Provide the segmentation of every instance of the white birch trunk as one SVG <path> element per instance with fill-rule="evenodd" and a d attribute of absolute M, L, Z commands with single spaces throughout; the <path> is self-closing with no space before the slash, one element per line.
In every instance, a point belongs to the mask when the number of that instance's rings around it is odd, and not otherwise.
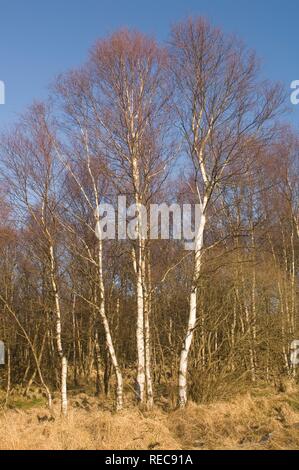
<path fill-rule="evenodd" d="M 144 310 L 145 306 L 144 291 L 144 285 L 145 273 L 143 269 L 145 258 L 144 241 L 142 235 L 142 219 L 140 211 L 141 197 L 141 192 L 139 164 L 139 130 L 137 130 L 135 125 L 136 117 L 136 113 L 134 109 L 134 99 L 131 90 L 127 89 L 126 93 L 128 101 L 127 118 L 129 124 L 128 143 L 128 147 L 131 158 L 131 174 L 133 186 L 135 202 L 138 212 L 138 217 L 136 243 L 137 244 L 136 251 L 133 250 L 133 263 L 136 276 L 137 313 L 136 337 L 137 347 L 137 366 L 136 389 L 137 400 L 140 404 L 144 404 L 146 396 L 145 383 L 146 383 L 145 366 L 146 359 L 145 356 L 145 337 Z"/>
<path fill-rule="evenodd" d="M 118 362 L 115 351 L 111 334 L 110 326 L 106 315 L 105 308 L 105 296 L 103 276 L 102 253 L 102 241 L 100 238 L 99 243 L 99 251 L 98 255 L 99 265 L 99 273 L 100 295 L 101 295 L 99 312 L 103 323 L 105 334 L 106 341 L 108 349 L 115 372 L 116 376 L 117 383 L 116 394 L 116 407 L 117 411 L 122 410 L 123 406 L 123 380 L 121 371 Z"/>
<path fill-rule="evenodd" d="M 201 270 L 202 258 L 202 252 L 204 239 L 204 235 L 206 223 L 206 218 L 205 211 L 206 205 L 205 203 L 198 232 L 195 239 L 195 248 L 194 271 L 192 287 L 190 296 L 189 317 L 188 326 L 181 353 L 179 371 L 179 404 L 181 408 L 185 408 L 188 399 L 187 392 L 188 359 L 191 346 L 197 321 L 197 304 L 198 282 Z"/>
<path fill-rule="evenodd" d="M 57 348 L 59 356 L 61 360 L 61 411 L 63 416 L 67 416 L 68 407 L 67 390 L 67 370 L 68 366 L 66 356 L 65 358 L 62 343 L 62 335 L 61 318 L 61 314 L 60 301 L 56 282 L 55 275 L 55 263 L 54 250 L 52 244 L 50 244 L 49 253 L 50 251 L 51 275 L 51 282 L 54 295 L 55 299 L 56 315 L 56 334 Z"/>
<path fill-rule="evenodd" d="M 291 338 L 295 337 L 296 325 L 296 259 L 294 241 L 295 232 L 294 234 L 294 228 L 292 228 L 291 241 L 292 256 L 291 279 Z M 296 379 L 297 374 L 296 365 L 292 364 L 292 373 L 293 379 Z"/>
<path fill-rule="evenodd" d="M 67 387 L 67 377 L 68 367 L 67 358 L 64 356 L 62 356 L 61 361 L 61 411 L 63 416 L 66 417 L 68 412 L 68 406 Z"/>
<path fill-rule="evenodd" d="M 144 291 L 144 287 L 145 275 L 143 267 L 145 263 L 145 258 L 144 241 L 142 238 L 142 222 L 138 192 L 139 188 L 139 173 L 136 159 L 134 156 L 132 164 L 133 179 L 136 190 L 135 197 L 135 202 L 138 209 L 137 238 L 137 242 L 136 253 L 133 249 L 133 261 L 136 278 L 137 306 L 137 324 L 136 331 L 137 353 L 137 377 L 136 381 L 137 389 L 136 391 L 139 404 L 144 404 L 146 396 L 145 383 L 146 385 L 145 366 L 145 351 L 144 310 L 145 306 Z"/>
<path fill-rule="evenodd" d="M 145 353 L 144 330 L 144 297 L 142 277 L 141 266 L 141 257 L 139 254 L 139 266 L 137 266 L 137 327 L 136 331 L 137 351 L 137 358 L 138 362 L 137 367 L 137 395 L 139 403 L 144 403 L 145 399 Z"/>
<path fill-rule="evenodd" d="M 143 325 L 144 347 L 144 365 L 145 383 L 144 392 L 146 396 L 144 400 L 146 399 L 146 405 L 148 410 L 152 409 L 154 404 L 153 399 L 153 390 L 151 370 L 151 353 L 150 330 L 150 308 L 151 304 L 150 300 L 151 284 L 151 277 L 150 264 L 148 260 L 148 266 L 147 265 L 147 261 L 146 250 L 143 239 L 141 242 L 142 251 L 141 252 L 141 273 L 143 292 Z M 148 276 L 146 276 L 147 268 L 148 267 Z"/>
<path fill-rule="evenodd" d="M 150 332 L 150 324 L 149 320 L 150 308 L 150 301 L 149 296 L 147 291 L 145 296 L 144 315 L 144 329 L 145 351 L 145 374 L 146 382 L 147 402 L 147 406 L 148 410 L 152 409 L 154 404 L 153 399 L 153 391 L 151 371 L 151 355 Z"/>
<path fill-rule="evenodd" d="M 123 381 L 122 374 L 119 367 L 111 335 L 108 321 L 106 315 L 102 317 L 106 338 L 107 345 L 113 366 L 115 371 L 117 383 L 116 394 L 116 407 L 117 411 L 121 411 L 123 407 Z"/>

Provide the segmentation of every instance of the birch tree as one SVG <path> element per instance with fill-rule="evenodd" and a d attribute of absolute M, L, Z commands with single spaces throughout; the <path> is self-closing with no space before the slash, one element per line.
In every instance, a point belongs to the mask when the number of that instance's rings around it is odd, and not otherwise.
<path fill-rule="evenodd" d="M 53 306 L 56 316 L 56 341 L 57 353 L 61 362 L 61 410 L 63 415 L 67 416 L 67 360 L 63 346 L 62 337 L 62 310 L 58 284 L 57 247 L 57 199 L 61 182 L 61 176 L 53 158 L 54 145 L 49 132 L 49 118 L 45 105 L 37 104 L 29 110 L 15 130 L 14 135 L 8 136 L 3 145 L 4 149 L 3 156 L 6 172 L 6 178 L 11 196 L 23 217 L 29 219 L 37 236 L 40 237 L 40 243 L 47 260 L 47 271 L 53 299 Z"/>
<path fill-rule="evenodd" d="M 135 202 L 137 222 L 133 236 L 134 240 L 132 249 L 133 265 L 136 281 L 137 324 L 136 331 L 137 353 L 137 367 L 136 392 L 140 403 L 152 408 L 153 400 L 150 358 L 149 319 L 149 307 L 146 296 L 147 268 L 147 259 L 146 251 L 147 225 L 142 217 L 142 207 L 148 206 L 155 185 L 165 170 L 165 156 L 162 139 L 165 134 L 165 108 L 169 95 L 165 85 L 164 67 L 166 60 L 165 51 L 161 50 L 155 41 L 137 33 L 123 31 L 113 35 L 106 40 L 99 41 L 92 51 L 91 60 L 91 67 L 97 102 L 97 116 L 103 132 L 101 137 L 109 159 L 109 165 L 118 194 L 127 195 L 130 202 Z"/>
<path fill-rule="evenodd" d="M 83 203 L 86 207 L 83 217 L 78 210 L 77 206 L 71 202 L 69 206 L 73 213 L 72 218 L 88 229 L 88 234 L 97 237 L 97 250 L 93 251 L 89 241 L 83 237 L 75 237 L 75 243 L 79 243 L 83 250 L 82 258 L 88 261 L 92 266 L 96 267 L 97 276 L 96 283 L 99 289 L 99 297 L 91 300 L 83 296 L 79 291 L 75 293 L 95 309 L 100 318 L 104 328 L 107 347 L 115 372 L 117 384 L 116 391 L 116 407 L 119 412 L 123 406 L 123 378 L 116 354 L 109 321 L 106 310 L 106 300 L 104 280 L 104 256 L 103 251 L 104 235 L 101 229 L 101 222 L 100 205 L 108 198 L 109 182 L 109 175 L 100 136 L 102 131 L 94 114 L 95 102 L 92 91 L 92 85 L 89 74 L 82 70 L 69 73 L 59 79 L 56 85 L 56 90 L 62 107 L 63 115 L 60 125 L 67 130 L 69 144 L 62 148 L 56 144 L 57 157 L 63 164 L 73 184 L 70 189 L 75 185 L 79 191 Z M 65 228 L 74 232 L 76 223 L 71 225 L 66 223 Z M 96 343 L 98 343 L 98 337 L 96 331 Z M 75 198 L 76 191 L 71 191 Z"/>
<path fill-rule="evenodd" d="M 201 18 L 179 24 L 173 28 L 171 39 L 171 69 L 177 96 L 177 114 L 187 159 L 191 162 L 194 183 L 193 188 L 201 207 L 202 217 L 195 237 L 193 277 L 189 303 L 189 320 L 181 354 L 179 378 L 179 401 L 181 407 L 185 407 L 187 400 L 187 387 L 188 359 L 195 329 L 197 325 L 198 293 L 198 284 L 202 267 L 204 252 L 204 236 L 208 221 L 209 207 L 231 175 L 244 172 L 242 153 L 252 137 L 264 137 L 282 99 L 279 87 L 258 82 L 257 62 L 253 54 L 247 50 L 234 38 L 225 35 L 219 30 L 212 27 Z"/>

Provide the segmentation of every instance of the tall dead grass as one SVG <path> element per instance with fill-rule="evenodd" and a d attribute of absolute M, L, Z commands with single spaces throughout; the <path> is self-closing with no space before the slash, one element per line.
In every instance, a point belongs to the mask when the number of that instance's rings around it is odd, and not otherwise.
<path fill-rule="evenodd" d="M 169 418 L 169 427 L 179 440 L 183 448 L 209 450 L 215 449 L 220 450 L 299 450 L 299 397 L 298 393 L 284 396 L 277 395 L 254 397 L 250 394 L 239 396 L 228 402 L 223 402 L 201 406 L 190 404 L 187 410 L 174 412 Z"/>
<path fill-rule="evenodd" d="M 172 449 L 179 449 L 180 445 L 171 434 L 166 425 L 166 416 L 154 414 L 153 417 L 146 417 L 136 410 L 125 411 L 119 414 L 113 414 L 107 411 L 86 411 L 72 408 L 67 419 L 59 418 L 58 413 L 54 421 L 38 421 L 47 418 L 43 409 L 27 411 L 9 411 L 0 416 L 0 450 L 7 450 L 109 450 Z"/>
<path fill-rule="evenodd" d="M 266 391 L 259 393 L 239 396 L 229 401 L 206 405 L 196 405 L 191 403 L 185 411 L 178 410 L 167 413 L 157 408 L 151 413 L 144 413 L 135 408 L 128 409 L 119 414 L 115 414 L 98 406 L 87 406 L 84 410 L 74 404 L 67 419 L 60 418 L 58 405 L 52 417 L 42 408 L 35 408 L 21 411 L 16 409 L 9 410 L 0 413 L 0 450 L 7 450 L 127 450 L 226 449 L 270 449 L 299 449 L 299 395 L 297 389 L 285 394 L 277 394 Z"/>

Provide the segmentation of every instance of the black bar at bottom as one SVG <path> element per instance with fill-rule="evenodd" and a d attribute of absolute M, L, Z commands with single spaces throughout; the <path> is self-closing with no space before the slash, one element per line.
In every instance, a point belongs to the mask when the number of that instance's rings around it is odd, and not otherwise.
<path fill-rule="evenodd" d="M 73 460 L 78 465 L 83 465 L 83 470 L 87 470 L 88 463 L 91 462 L 96 465 L 103 465 L 108 468 L 114 466 L 139 469 L 164 465 L 169 467 L 174 466 L 192 467 L 197 466 L 202 468 L 211 463 L 216 463 L 221 465 L 228 463 L 231 468 L 239 468 L 244 463 L 248 464 L 257 462 L 260 463 L 269 463 L 273 460 L 276 464 L 283 463 L 284 467 L 289 461 L 292 464 L 298 463 L 298 451 L 292 451 L 283 452 L 279 451 L 218 451 L 113 451 L 68 451 L 64 452 L 44 451 L 4 451 L 0 453 L 0 467 L 4 469 L 5 462 L 15 462 L 26 463 L 27 460 L 38 465 L 49 465 L 63 462 L 65 460 Z"/>

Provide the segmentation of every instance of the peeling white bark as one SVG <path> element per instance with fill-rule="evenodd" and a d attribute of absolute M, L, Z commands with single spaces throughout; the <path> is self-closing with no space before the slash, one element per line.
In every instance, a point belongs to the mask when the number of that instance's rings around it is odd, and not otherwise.
<path fill-rule="evenodd" d="M 188 359 L 197 321 L 197 304 L 198 282 L 201 271 L 203 246 L 204 240 L 204 235 L 206 224 L 206 217 L 205 212 L 207 201 L 206 199 L 203 208 L 203 212 L 199 228 L 195 238 L 194 272 L 193 277 L 193 281 L 190 295 L 189 316 L 188 326 L 181 353 L 179 371 L 179 404 L 181 408 L 185 407 L 188 401 L 187 390 Z"/>
<path fill-rule="evenodd" d="M 143 404 L 145 400 L 145 354 L 144 331 L 144 297 L 142 277 L 141 266 L 141 257 L 139 254 L 139 266 L 137 266 L 137 326 L 136 330 L 137 350 L 137 358 L 138 362 L 137 367 L 137 389 L 138 401 Z"/>
<path fill-rule="evenodd" d="M 102 241 L 103 240 L 99 239 L 98 257 L 99 267 L 99 274 L 100 296 L 101 294 L 99 311 L 103 323 L 105 334 L 106 341 L 108 349 L 115 372 L 116 376 L 117 383 L 116 392 L 116 407 L 117 411 L 122 410 L 123 406 L 123 380 L 122 375 L 116 355 L 111 333 L 109 322 L 106 315 L 105 306 L 105 292 L 103 276 L 103 250 Z"/>
<path fill-rule="evenodd" d="M 67 360 L 65 356 L 63 356 L 61 360 L 61 407 L 62 415 L 66 417 L 68 412 L 68 407 L 67 388 L 67 377 L 68 365 Z"/>
<path fill-rule="evenodd" d="M 150 324 L 149 320 L 150 310 L 150 303 L 149 294 L 145 286 L 145 291 L 146 291 L 145 295 L 144 314 L 144 330 L 145 352 L 145 375 L 146 381 L 147 403 L 147 407 L 150 411 L 152 409 L 154 404 L 153 397 L 153 389 L 151 371 L 151 355 L 150 332 Z"/>
<path fill-rule="evenodd" d="M 56 281 L 55 270 L 55 264 L 54 249 L 52 244 L 50 243 L 49 249 L 50 259 L 50 275 L 53 293 L 54 293 L 56 312 L 56 335 L 57 349 L 59 356 L 61 360 L 61 411 L 63 416 L 67 416 L 68 409 L 67 388 L 67 371 L 68 367 L 67 360 L 64 354 L 62 343 L 61 311 L 60 304 L 60 300 Z"/>

